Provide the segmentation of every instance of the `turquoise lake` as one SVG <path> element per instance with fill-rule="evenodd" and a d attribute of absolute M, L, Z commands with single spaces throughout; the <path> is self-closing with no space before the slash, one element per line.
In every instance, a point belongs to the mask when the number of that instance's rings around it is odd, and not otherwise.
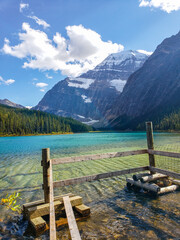
<path fill-rule="evenodd" d="M 179 226 L 180 220 L 180 192 L 163 195 L 155 199 L 147 197 L 142 193 L 129 192 L 126 188 L 126 176 L 121 176 L 82 184 L 55 189 L 55 195 L 60 195 L 70 192 L 82 196 L 85 204 L 91 207 L 91 217 L 78 223 L 82 239 L 180 239 L 180 234 Z M 32 136 L 14 137 L 0 137 L 0 198 L 5 197 L 7 193 L 11 194 L 15 191 L 21 193 L 21 200 L 18 201 L 21 204 L 43 198 L 42 183 L 41 148 L 50 148 L 52 158 L 110 152 L 124 151 L 142 149 L 146 148 L 146 132 L 109 132 L 105 133 L 86 133 L 67 135 Z M 122 169 L 148 165 L 148 155 L 140 155 L 127 157 L 83 162 L 59 165 L 53 166 L 53 172 L 54 180 L 58 180 L 89 175 Z M 0 206 L 1 215 L 0 218 L 0 239 L 33 239 L 28 236 L 25 230 L 28 224 L 23 222 L 21 218 Z M 180 152 L 180 134 L 172 133 L 154 133 L 155 149 L 169 151 Z M 176 159 L 157 157 L 156 162 L 157 166 L 180 173 L 180 161 Z M 69 235 L 67 227 L 60 227 L 58 230 L 58 235 L 60 239 L 69 239 Z M 46 233 L 38 239 L 48 239 L 48 234 Z"/>

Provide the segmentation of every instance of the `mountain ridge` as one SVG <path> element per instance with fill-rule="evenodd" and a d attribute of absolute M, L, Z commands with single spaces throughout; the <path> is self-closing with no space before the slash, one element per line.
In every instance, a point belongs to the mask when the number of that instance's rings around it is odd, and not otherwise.
<path fill-rule="evenodd" d="M 25 107 L 19 104 L 17 104 L 7 99 L 0 99 L 0 104 L 2 104 L 8 106 L 19 108 L 25 108 Z"/>
<path fill-rule="evenodd" d="M 43 98 L 34 109 L 39 110 L 45 111 L 59 115 L 64 116 L 72 117 L 82 122 L 91 124 L 96 123 L 105 115 L 107 109 L 112 105 L 116 98 L 122 91 L 129 75 L 143 65 L 145 61 L 148 57 L 147 54 L 141 53 L 137 51 L 128 50 L 116 54 L 112 54 L 107 57 L 104 61 L 93 69 L 75 78 L 66 78 L 63 80 L 58 82 L 52 89 L 47 92 Z M 119 61 L 116 60 L 119 58 Z"/>
<path fill-rule="evenodd" d="M 135 122 L 141 121 L 141 119 L 145 121 L 152 118 L 157 119 L 159 114 L 171 113 L 171 111 L 180 107 L 180 31 L 179 33 L 163 40 L 161 44 L 158 45 L 155 51 L 147 60 L 142 67 L 130 76 L 127 82 L 121 95 L 117 99 L 115 105 L 107 112 L 106 116 L 110 122 L 110 126 L 116 128 L 128 128 Z"/>

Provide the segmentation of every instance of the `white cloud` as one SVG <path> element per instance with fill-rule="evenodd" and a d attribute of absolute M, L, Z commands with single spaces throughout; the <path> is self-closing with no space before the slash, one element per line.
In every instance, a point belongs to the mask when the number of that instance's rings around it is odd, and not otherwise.
<path fill-rule="evenodd" d="M 33 78 L 33 81 L 37 81 L 38 79 L 37 78 Z"/>
<path fill-rule="evenodd" d="M 40 88 L 41 93 L 42 92 L 45 92 L 46 88 L 48 85 L 47 83 L 39 82 L 34 85 L 39 88 Z"/>
<path fill-rule="evenodd" d="M 20 12 L 23 12 L 24 9 L 29 7 L 29 4 L 24 3 L 20 3 L 20 9 L 19 7 Z"/>
<path fill-rule="evenodd" d="M 141 7 L 151 7 L 160 8 L 162 10 L 168 12 L 166 13 L 171 13 L 169 12 L 180 10 L 180 0 L 139 0 L 140 4 L 138 5 Z"/>
<path fill-rule="evenodd" d="M 42 88 L 48 86 L 48 84 L 46 83 L 40 82 L 36 84 L 36 87 L 38 87 Z"/>
<path fill-rule="evenodd" d="M 16 81 L 13 79 L 4 80 L 0 75 L 0 86 L 2 84 L 6 85 L 10 85 L 14 83 Z"/>
<path fill-rule="evenodd" d="M 63 73 L 61 74 L 75 77 L 88 70 L 94 68 L 98 64 L 104 60 L 109 54 L 118 52 L 123 50 L 124 48 L 121 44 L 113 43 L 110 41 L 103 41 L 100 35 L 93 30 L 84 28 L 82 25 L 74 26 L 70 26 L 66 27 L 67 34 L 68 38 L 62 37 L 60 33 L 56 33 L 53 37 L 53 40 L 50 40 L 45 32 L 38 30 L 32 29 L 28 23 L 23 23 L 22 28 L 23 32 L 19 33 L 19 39 L 21 42 L 17 45 L 11 47 L 8 39 L 5 40 L 3 48 L 3 52 L 10 55 L 14 56 L 18 58 L 25 59 L 23 66 L 23 68 L 29 68 L 43 70 L 52 70 L 56 71 L 59 70 Z"/>
<path fill-rule="evenodd" d="M 153 52 L 149 52 L 145 50 L 136 50 L 139 52 L 149 56 L 152 55 Z"/>
<path fill-rule="evenodd" d="M 45 29 L 51 26 L 47 23 L 47 22 L 42 19 L 40 19 L 36 16 L 27 16 L 30 18 L 34 20 L 35 20 L 35 21 L 38 25 L 42 25 L 44 28 Z"/>
<path fill-rule="evenodd" d="M 48 72 L 45 76 L 47 77 L 45 78 L 52 79 L 53 77 L 48 75 Z"/>

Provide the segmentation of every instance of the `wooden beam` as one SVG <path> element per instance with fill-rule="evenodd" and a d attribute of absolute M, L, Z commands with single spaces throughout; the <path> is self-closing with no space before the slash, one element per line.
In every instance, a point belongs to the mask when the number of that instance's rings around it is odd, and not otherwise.
<path fill-rule="evenodd" d="M 143 167 L 133 168 L 130 169 L 122 170 L 111 172 L 104 173 L 93 175 L 80 177 L 78 178 L 69 179 L 65 180 L 56 181 L 53 183 L 54 187 L 59 187 L 71 185 L 77 184 L 85 182 L 89 182 L 97 180 L 106 178 L 113 177 L 126 174 L 148 170 L 149 170 L 149 167 L 147 166 Z"/>
<path fill-rule="evenodd" d="M 23 208 L 24 210 L 28 208 L 33 207 L 40 205 L 45 204 L 45 203 L 44 199 L 40 199 L 42 200 L 38 200 L 33 202 L 23 204 Z M 76 196 L 74 194 L 70 193 L 66 194 L 57 196 L 54 197 L 54 201 L 59 201 L 57 200 L 62 201 L 64 196 L 68 196 L 71 197 Z"/>
<path fill-rule="evenodd" d="M 146 122 L 146 128 L 147 142 L 148 150 L 150 149 L 154 149 L 154 145 L 153 134 L 153 127 L 152 122 Z M 149 165 L 155 167 L 155 159 L 153 154 L 149 153 Z"/>
<path fill-rule="evenodd" d="M 54 200 L 53 182 L 53 181 L 52 164 L 51 159 L 49 162 L 50 164 L 49 169 L 50 175 L 49 180 L 50 184 L 49 188 L 50 186 L 49 198 L 50 212 L 49 216 L 50 224 L 50 240 L 56 240 L 56 228 L 55 217 Z"/>
<path fill-rule="evenodd" d="M 46 149 L 42 149 L 42 158 L 43 174 L 43 183 L 44 197 L 45 203 L 48 203 L 49 201 L 49 179 L 50 171 L 49 167 L 50 155 L 50 149 L 48 148 L 44 148 Z"/>
<path fill-rule="evenodd" d="M 90 215 L 90 207 L 87 206 L 83 204 L 80 205 L 76 206 L 75 205 L 75 210 L 83 216 L 87 216 Z"/>
<path fill-rule="evenodd" d="M 27 214 L 29 217 L 29 219 L 31 219 L 42 216 L 48 215 L 50 211 L 49 212 L 50 208 L 49 210 L 50 206 L 49 203 L 45 203 L 47 204 L 40 205 L 33 207 L 27 209 Z M 77 205 L 81 205 L 82 203 L 82 197 L 78 196 L 73 196 L 75 197 L 70 197 L 70 200 L 73 207 Z M 55 212 L 58 212 L 64 209 L 64 205 L 62 200 L 62 202 L 60 201 L 55 201 L 54 204 Z"/>
<path fill-rule="evenodd" d="M 150 154 L 154 154 L 157 155 L 170 157 L 175 158 L 180 158 L 180 153 L 169 152 L 161 151 L 154 150 L 148 149 L 148 153 Z"/>
<path fill-rule="evenodd" d="M 168 176 L 178 179 L 180 179 L 180 174 L 178 173 L 177 173 L 170 171 L 157 168 L 149 166 L 149 170 L 155 172 L 167 175 Z"/>
<path fill-rule="evenodd" d="M 35 229 L 36 233 L 38 233 L 40 231 L 45 229 L 46 228 L 46 224 L 45 220 L 41 217 L 36 217 L 38 218 L 31 219 L 30 222 L 34 229 Z"/>
<path fill-rule="evenodd" d="M 70 230 L 71 238 L 73 240 L 81 240 L 80 234 L 78 229 L 76 221 L 74 215 L 70 201 L 69 197 L 68 196 L 63 198 L 65 209 L 66 214 L 68 222 L 69 230 Z"/>
<path fill-rule="evenodd" d="M 89 160 L 93 160 L 104 159 L 120 157 L 135 155 L 145 154 L 148 153 L 147 149 L 144 149 L 142 150 L 129 151 L 123 152 L 118 152 L 108 153 L 92 155 L 87 155 L 71 157 L 67 157 L 55 159 L 52 159 L 52 163 L 53 165 L 58 164 L 70 163 L 77 162 L 85 161 Z"/>

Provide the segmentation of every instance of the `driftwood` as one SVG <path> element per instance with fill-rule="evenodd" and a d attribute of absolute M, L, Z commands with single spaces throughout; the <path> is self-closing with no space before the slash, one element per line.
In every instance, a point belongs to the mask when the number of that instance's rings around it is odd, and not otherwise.
<path fill-rule="evenodd" d="M 162 187 L 158 193 L 158 194 L 162 194 L 172 192 L 178 189 L 180 187 L 177 185 L 170 185 L 172 186 Z"/>
<path fill-rule="evenodd" d="M 138 174 L 134 174 L 133 176 L 133 180 L 136 181 L 140 180 L 141 177 L 148 176 L 151 174 L 149 173 L 142 173 Z"/>
<path fill-rule="evenodd" d="M 149 170 L 155 172 L 167 175 L 168 176 L 172 177 L 176 179 L 180 179 L 180 174 L 178 173 L 177 173 L 170 171 L 162 169 L 149 166 Z"/>
<path fill-rule="evenodd" d="M 173 184 L 180 186 L 180 180 L 173 179 L 171 180 Z"/>
<path fill-rule="evenodd" d="M 129 178 L 126 179 L 127 183 L 131 183 L 130 184 L 146 190 L 151 191 L 157 193 L 160 191 L 160 187 L 159 186 L 155 184 L 143 183 L 139 181 L 134 181 L 133 179 Z"/>
<path fill-rule="evenodd" d="M 144 176 L 140 177 L 140 180 L 142 183 L 149 182 L 164 178 L 167 178 L 168 176 L 163 174 L 157 173 L 155 174 L 153 174 L 148 176 Z"/>

